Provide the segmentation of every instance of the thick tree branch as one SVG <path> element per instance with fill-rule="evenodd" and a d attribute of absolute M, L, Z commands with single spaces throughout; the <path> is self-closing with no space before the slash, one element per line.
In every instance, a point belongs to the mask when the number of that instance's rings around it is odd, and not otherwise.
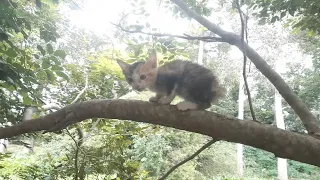
<path fill-rule="evenodd" d="M 212 137 L 215 139 L 239 143 L 268 151 L 273 153 L 278 157 L 294 160 L 318 166 L 320 167 L 320 140 L 314 138 L 309 136 L 286 131 L 273 126 L 257 123 L 253 121 L 241 121 L 232 117 L 228 117 L 211 112 L 205 111 L 190 111 L 182 112 L 172 105 L 159 105 L 143 101 L 133 100 L 94 100 L 72 104 L 65 107 L 59 110 L 39 118 L 23 122 L 17 125 L 0 129 L 0 138 L 8 138 L 26 133 L 50 129 L 58 124 L 64 124 L 65 127 L 90 118 L 103 118 L 132 120 L 138 122 L 150 123 L 198 133 Z"/>
<path fill-rule="evenodd" d="M 209 147 L 210 146 L 218 140 L 213 139 L 211 140 L 207 143 L 204 145 L 198 150 L 193 154 L 187 158 L 180 162 L 174 166 L 163 176 L 158 180 L 163 180 L 167 178 L 173 171 L 182 165 L 191 160 L 201 153 L 203 151 Z"/>
<path fill-rule="evenodd" d="M 320 138 L 320 129 L 318 125 L 316 117 L 313 115 L 307 107 L 301 100 L 292 90 L 281 77 L 278 73 L 271 68 L 257 52 L 246 43 L 242 44 L 241 37 L 231 32 L 225 31 L 215 24 L 191 10 L 186 3 L 181 0 L 171 0 L 178 6 L 190 17 L 197 21 L 209 30 L 224 39 L 230 44 L 237 46 L 242 52 L 245 51 L 248 58 L 254 63 L 256 67 L 276 88 L 282 96 L 288 103 L 293 109 L 303 122 L 309 134 L 312 134 Z"/>
<path fill-rule="evenodd" d="M 181 35 L 166 34 L 160 33 L 154 33 L 144 32 L 140 30 L 128 30 L 124 28 L 120 25 L 119 25 L 112 23 L 114 25 L 123 31 L 129 33 L 137 33 L 141 34 L 150 35 L 158 37 L 171 37 L 183 39 L 190 40 L 201 40 L 207 42 L 226 42 L 228 41 L 220 37 L 204 36 L 199 36 L 201 37 L 196 36 L 192 36 L 187 34 Z"/>

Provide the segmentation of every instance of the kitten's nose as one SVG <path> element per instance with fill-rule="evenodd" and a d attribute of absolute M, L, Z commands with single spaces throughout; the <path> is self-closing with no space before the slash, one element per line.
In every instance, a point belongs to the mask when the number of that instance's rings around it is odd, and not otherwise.
<path fill-rule="evenodd" d="M 132 87 L 136 90 L 141 91 L 141 89 L 140 85 L 135 85 Z"/>

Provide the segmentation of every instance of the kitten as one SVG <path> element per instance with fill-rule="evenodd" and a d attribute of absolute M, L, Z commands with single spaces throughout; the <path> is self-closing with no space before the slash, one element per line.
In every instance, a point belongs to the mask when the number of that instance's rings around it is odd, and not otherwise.
<path fill-rule="evenodd" d="M 218 99 L 224 96 L 225 89 L 220 86 L 215 75 L 208 69 L 195 63 L 189 61 L 177 60 L 169 62 L 159 67 L 158 66 L 156 52 L 153 50 L 146 62 L 140 61 L 132 64 L 128 64 L 118 59 L 117 62 L 121 68 L 127 82 L 131 85 L 134 90 L 141 91 L 148 89 L 156 93 L 155 97 L 150 97 L 149 101 L 153 102 L 157 102 L 161 104 L 170 104 L 177 94 L 186 101 L 181 102 L 176 105 L 178 109 L 183 111 L 187 110 L 198 109 L 203 110 L 208 108 Z"/>

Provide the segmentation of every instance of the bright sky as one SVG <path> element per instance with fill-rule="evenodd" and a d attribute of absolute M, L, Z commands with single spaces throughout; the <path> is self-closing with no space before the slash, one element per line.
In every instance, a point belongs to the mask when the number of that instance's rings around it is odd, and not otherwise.
<path fill-rule="evenodd" d="M 120 0 L 112 1 L 112 5 L 110 1 L 102 0 L 84 0 L 83 8 L 79 10 L 68 11 L 66 8 L 64 12 L 70 19 L 73 24 L 80 27 L 83 27 L 99 35 L 105 34 L 112 38 L 113 34 L 114 26 L 110 22 L 118 23 L 121 17 L 121 13 L 127 13 L 132 11 L 133 7 L 128 0 Z M 181 19 L 177 20 L 171 17 L 171 13 L 166 12 L 166 8 L 162 7 L 165 5 L 164 0 L 159 9 L 159 4 L 154 0 L 152 1 L 145 1 L 148 3 L 144 5 L 146 9 L 150 14 L 149 18 L 141 19 L 151 22 L 151 27 L 157 27 L 159 32 L 163 33 L 180 34 L 180 35 L 184 33 L 186 29 L 190 28 L 191 23 L 194 24 L 194 21 L 182 20 Z M 279 61 L 278 66 L 278 71 L 283 72 L 285 71 L 285 63 L 289 61 L 300 61 L 301 54 L 297 52 L 297 47 L 293 46 L 279 47 L 279 49 L 287 49 L 287 51 L 292 51 L 290 57 L 286 57 Z M 242 54 L 236 47 L 232 47 L 230 54 L 230 58 L 234 59 L 238 59 L 242 58 Z M 228 31 L 232 31 L 231 26 L 226 18 L 223 25 L 219 25 L 224 29 Z M 209 19 L 214 21 L 217 18 L 224 18 L 225 16 L 218 12 L 214 12 L 212 17 Z M 255 49 L 261 45 L 261 42 L 253 42 L 251 41 L 249 45 Z M 131 24 L 135 24 L 136 17 L 130 16 L 133 21 Z M 215 6 L 215 3 L 210 3 L 210 6 Z M 252 19 L 249 23 L 253 21 Z M 260 52 L 264 50 L 259 50 Z"/>
<path fill-rule="evenodd" d="M 107 29 L 115 27 L 109 23 L 111 22 L 118 23 L 121 17 L 121 13 L 125 13 L 130 12 L 133 8 L 128 2 L 127 0 L 121 0 L 113 1 L 110 5 L 110 1 L 102 0 L 84 0 L 84 4 L 82 10 L 75 10 L 68 13 L 69 18 L 75 25 L 86 28 L 98 34 L 107 34 Z M 145 6 L 147 11 L 150 12 L 150 16 L 148 19 L 152 21 L 152 27 L 161 28 L 162 31 L 177 34 L 182 33 L 188 26 L 188 22 L 184 21 L 179 20 L 179 21 L 173 19 L 170 14 L 166 13 L 163 8 L 158 8 L 159 4 L 156 3 L 156 1 L 148 1 Z"/>
<path fill-rule="evenodd" d="M 110 1 L 100 0 L 84 0 L 83 8 L 80 10 L 75 10 L 71 11 L 68 9 L 64 9 L 64 12 L 74 25 L 85 28 L 95 33 L 100 35 L 105 34 L 112 36 L 112 31 L 109 30 L 115 28 L 110 22 L 118 23 L 121 17 L 121 13 L 126 12 L 130 12 L 133 7 L 129 4 L 127 0 L 121 0 L 113 1 L 112 5 L 110 5 Z M 180 35 L 184 33 L 186 29 L 190 27 L 191 23 L 195 25 L 195 21 L 181 20 L 182 19 L 177 20 L 172 18 L 171 14 L 165 11 L 165 8 L 163 8 L 164 2 L 159 9 L 159 4 L 154 1 L 148 1 L 146 5 L 145 5 L 147 10 L 150 14 L 149 20 L 152 27 L 158 28 L 158 32 L 165 33 L 176 34 Z M 231 53 L 232 57 L 236 58 L 241 56 L 241 52 L 236 48 L 233 47 Z M 221 26 L 221 27 L 229 31 L 233 30 L 226 20 L 226 23 Z"/>

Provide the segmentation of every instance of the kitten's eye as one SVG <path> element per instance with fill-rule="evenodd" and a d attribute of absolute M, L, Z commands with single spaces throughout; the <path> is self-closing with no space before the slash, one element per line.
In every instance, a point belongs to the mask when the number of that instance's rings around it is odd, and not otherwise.
<path fill-rule="evenodd" d="M 141 75 L 140 78 L 142 80 L 146 79 L 146 75 Z"/>
<path fill-rule="evenodd" d="M 133 79 L 131 78 L 127 78 L 127 81 L 130 83 L 134 82 L 133 81 Z"/>

